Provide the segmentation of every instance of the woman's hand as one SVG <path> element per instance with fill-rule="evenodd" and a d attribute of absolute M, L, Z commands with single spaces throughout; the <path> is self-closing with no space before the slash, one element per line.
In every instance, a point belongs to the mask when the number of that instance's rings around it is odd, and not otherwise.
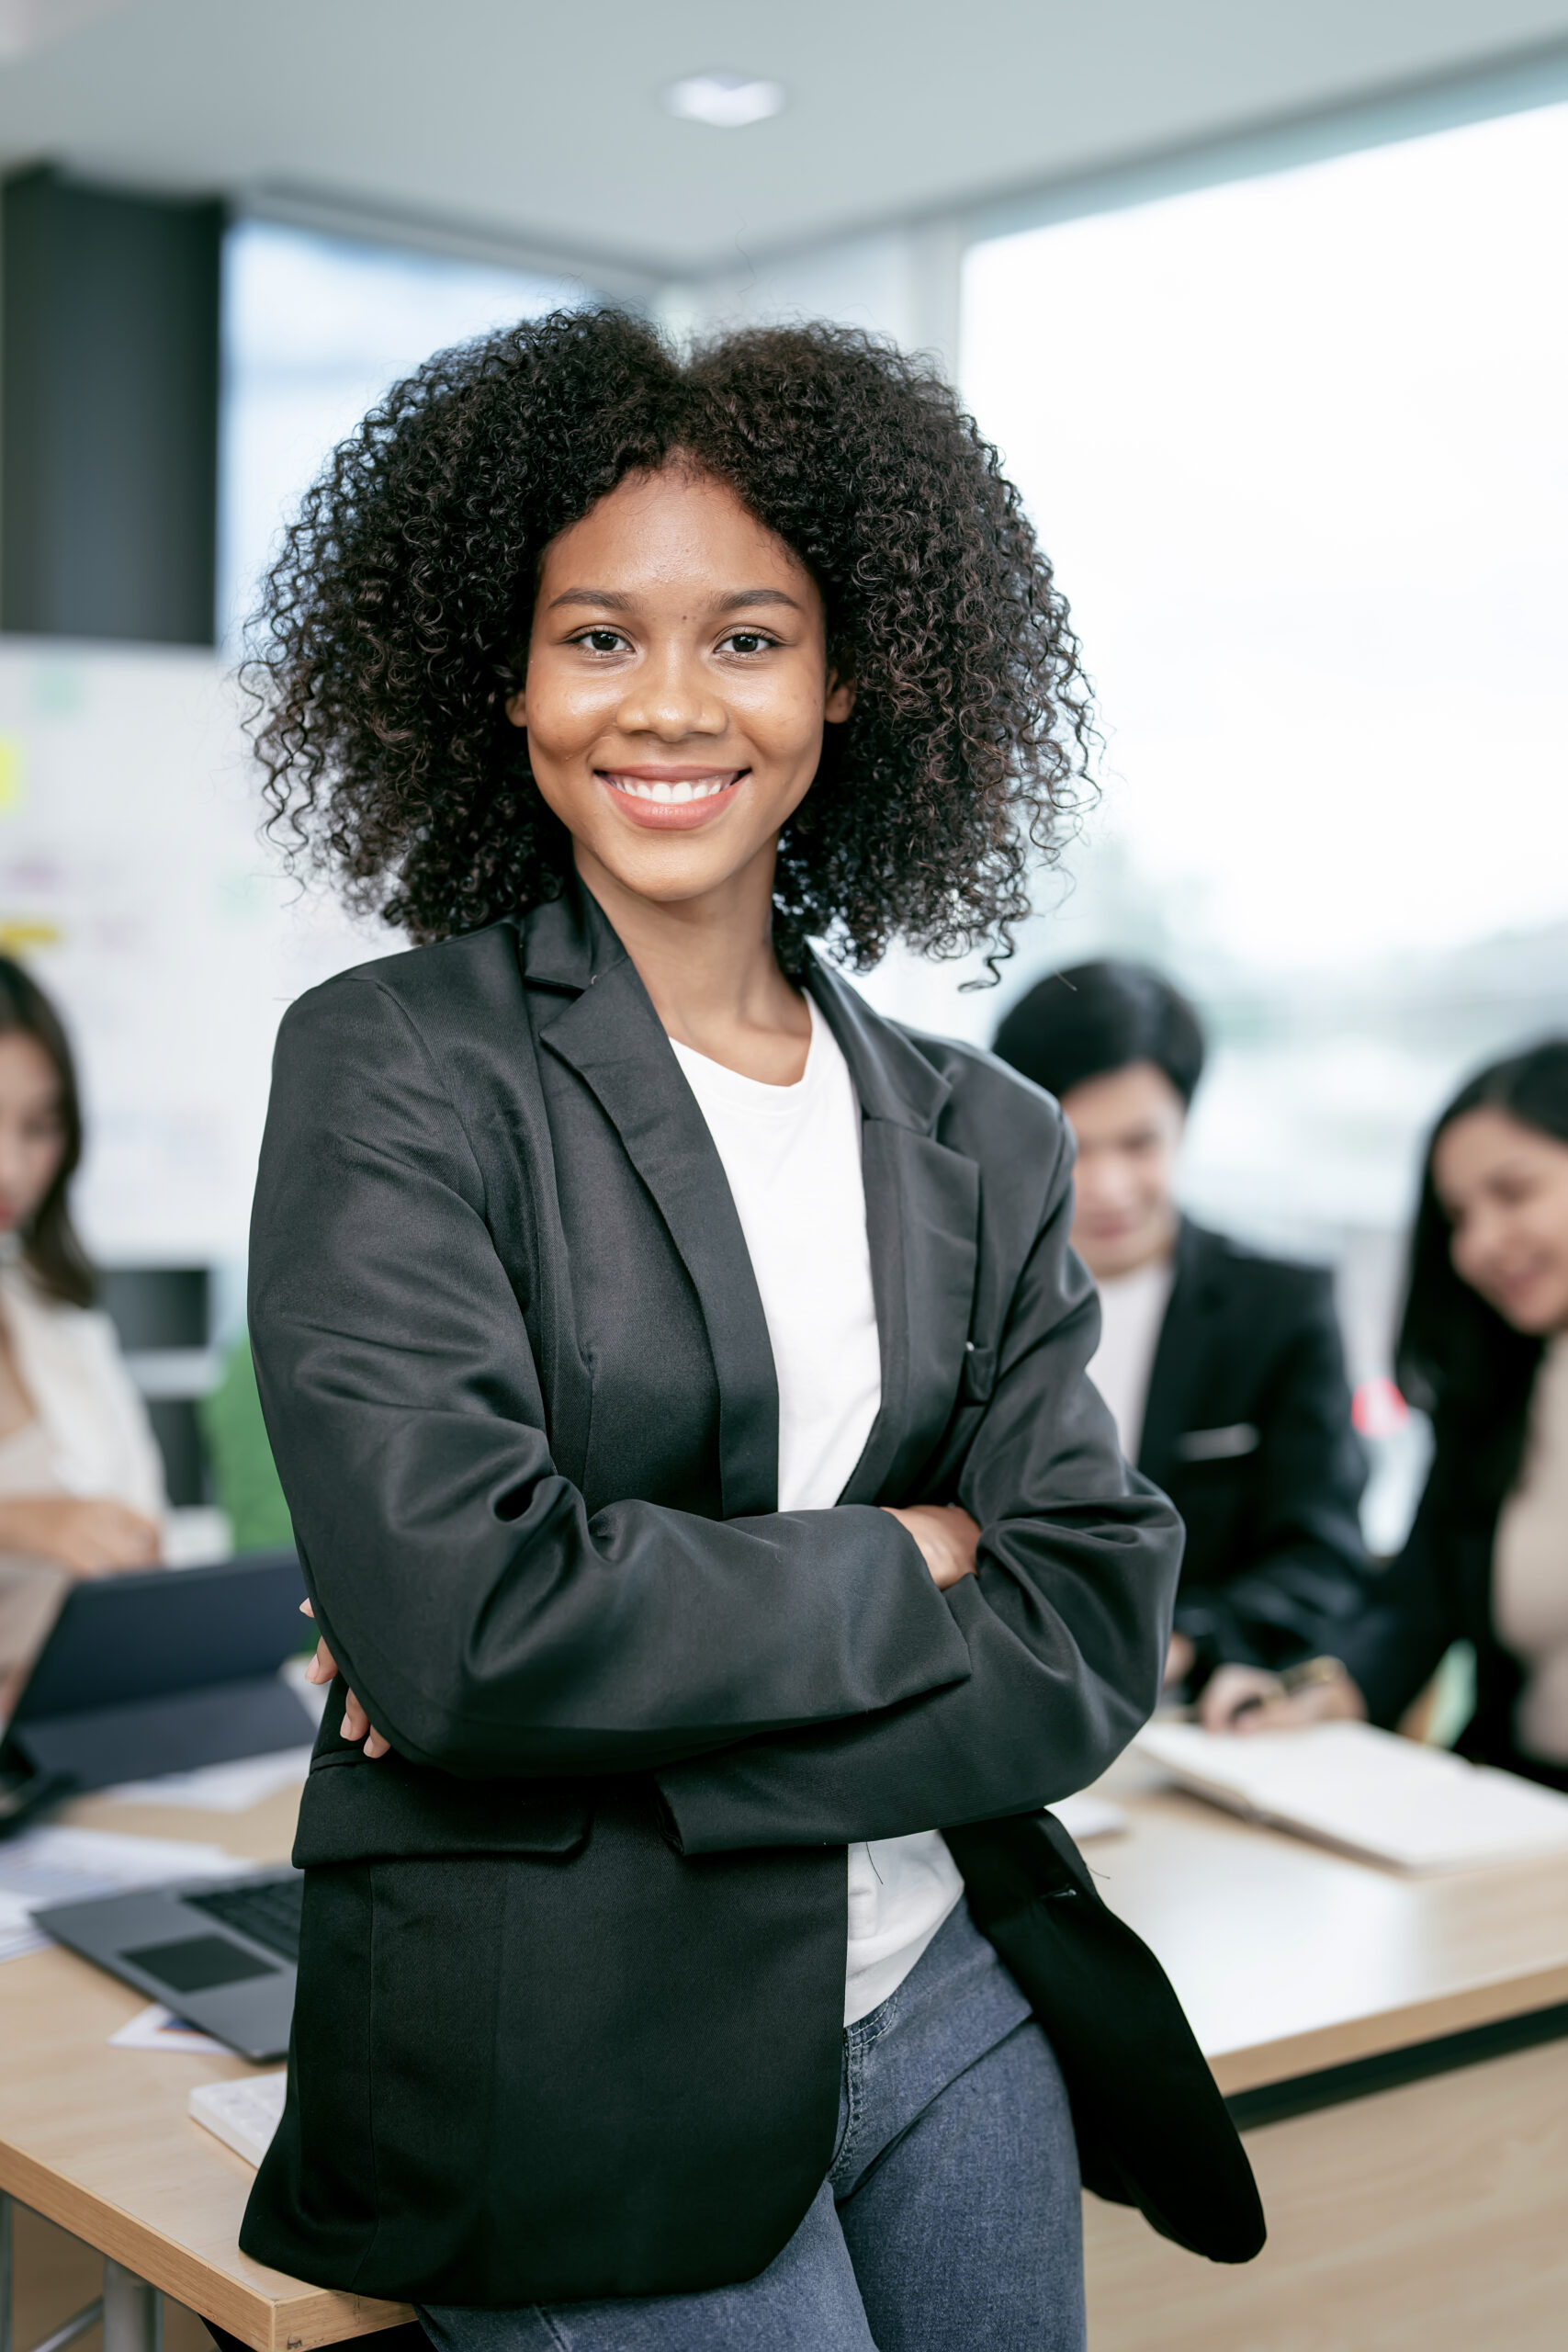
<path fill-rule="evenodd" d="M 348 1690 L 340 1734 L 346 1742 L 355 1743 L 364 1739 L 366 1756 L 372 1759 L 389 1752 L 390 1743 L 370 1725 L 367 1716 L 353 1691 Z M 323 1638 L 319 1637 L 315 1655 L 306 1670 L 306 1679 L 316 1686 L 328 1685 L 338 1676 L 337 1665 Z M 313 1604 L 308 1600 L 301 1604 L 301 1612 L 313 1619 Z"/>
<path fill-rule="evenodd" d="M 1163 1678 L 1163 1687 L 1168 1689 L 1185 1680 L 1196 1660 L 1196 1648 L 1191 1640 L 1179 1630 L 1171 1634 Z"/>
<path fill-rule="evenodd" d="M 1198 1703 L 1199 1722 L 1209 1731 L 1242 1734 L 1298 1728 L 1330 1720 L 1366 1720 L 1366 1703 L 1359 1688 L 1343 1668 L 1333 1677 L 1316 1678 L 1292 1687 L 1288 1679 L 1247 1665 L 1222 1665 L 1207 1682 Z"/>
<path fill-rule="evenodd" d="M 161 1558 L 161 1534 L 154 1521 L 118 1501 L 96 1498 L 41 1497 L 9 1498 L 0 1505 L 0 1550 L 52 1560 L 76 1577 L 91 1577 L 156 1566 Z"/>
<path fill-rule="evenodd" d="M 948 1589 L 966 1576 L 976 1572 L 976 1547 L 981 1531 L 969 1514 L 958 1506 L 926 1506 L 906 1508 L 882 1507 L 911 1533 L 939 1589 Z"/>

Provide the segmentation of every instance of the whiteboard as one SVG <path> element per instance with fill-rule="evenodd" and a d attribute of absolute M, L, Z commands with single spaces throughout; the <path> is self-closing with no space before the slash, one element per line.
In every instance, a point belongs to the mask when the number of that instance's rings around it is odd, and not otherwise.
<path fill-rule="evenodd" d="M 0 947 L 21 959 L 59 1006 L 78 1054 L 88 1140 L 74 1202 L 85 1245 L 100 1264 L 233 1264 L 243 1259 L 276 1029 L 286 1005 L 321 978 L 406 944 L 385 924 L 351 922 L 318 884 L 302 892 L 257 834 L 263 813 L 255 768 L 239 725 L 240 699 L 225 662 L 203 650 L 131 647 L 0 636 Z"/>

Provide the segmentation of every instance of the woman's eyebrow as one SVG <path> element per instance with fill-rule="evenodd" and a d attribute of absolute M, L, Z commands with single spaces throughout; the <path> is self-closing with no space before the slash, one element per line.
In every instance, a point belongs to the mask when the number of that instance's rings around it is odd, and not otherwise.
<path fill-rule="evenodd" d="M 716 610 L 726 612 L 760 605 L 784 605 L 803 613 L 805 608 L 798 600 L 783 591 L 767 587 L 737 592 L 718 599 Z"/>
<path fill-rule="evenodd" d="M 631 595 L 605 589 L 583 586 L 570 588 L 552 599 L 547 609 L 552 611 L 566 605 L 587 605 L 615 612 L 630 611 L 637 601 Z M 776 588 L 756 588 L 734 592 L 716 600 L 714 609 L 723 614 L 760 605 L 784 605 L 801 613 L 806 609 L 797 599 Z"/>
<path fill-rule="evenodd" d="M 547 609 L 552 611 L 567 605 L 592 605 L 614 611 L 626 611 L 636 602 L 631 596 L 609 590 L 588 587 L 575 587 L 563 592 L 552 600 Z"/>

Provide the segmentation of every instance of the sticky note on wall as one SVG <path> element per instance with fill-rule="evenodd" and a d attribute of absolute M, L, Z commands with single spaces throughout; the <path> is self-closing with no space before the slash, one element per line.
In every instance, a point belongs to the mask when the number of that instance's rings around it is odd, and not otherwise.
<path fill-rule="evenodd" d="M 16 736 L 0 736 L 0 815 L 18 808 L 24 804 L 26 796 L 26 747 L 22 739 Z"/>

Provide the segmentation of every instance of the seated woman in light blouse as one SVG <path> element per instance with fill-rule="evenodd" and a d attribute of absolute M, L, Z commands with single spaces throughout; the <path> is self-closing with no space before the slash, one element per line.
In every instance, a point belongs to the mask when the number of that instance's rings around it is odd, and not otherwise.
<path fill-rule="evenodd" d="M 1367 1609 L 1336 1638 L 1336 1656 L 1308 1685 L 1291 1691 L 1249 1667 L 1222 1668 L 1230 1723 L 1243 1732 L 1345 1715 L 1395 1725 L 1453 1641 L 1468 1640 L 1476 1656 L 1476 1711 L 1455 1745 L 1468 1757 L 1568 1791 L 1568 1038 L 1550 1039 L 1487 1068 L 1468 1082 L 1440 1115 L 1427 1148 L 1397 1363 L 1403 1389 L 1434 1418 L 1435 1460 L 1405 1552 L 1371 1585 Z"/>
<path fill-rule="evenodd" d="M 67 1192 L 83 1148 L 79 1102 L 70 1046 L 51 1004 L 18 964 L 0 956 L 0 1719 L 7 1713 L 17 1681 L 47 1632 L 70 1579 L 155 1565 L 161 1557 L 164 1490 L 161 1459 L 143 1406 L 125 1370 L 108 1318 L 92 1309 L 93 1273 L 71 1224 Z"/>

